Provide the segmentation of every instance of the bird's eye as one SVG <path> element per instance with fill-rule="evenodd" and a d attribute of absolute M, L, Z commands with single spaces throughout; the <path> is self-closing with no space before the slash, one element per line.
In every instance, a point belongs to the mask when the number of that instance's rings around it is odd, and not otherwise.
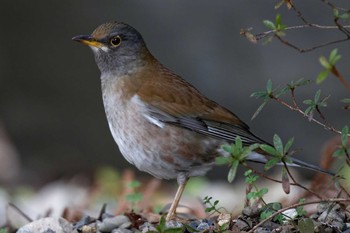
<path fill-rule="evenodd" d="M 116 37 L 112 37 L 110 40 L 110 44 L 114 47 L 116 47 L 120 45 L 122 40 L 121 41 L 121 37 L 119 36 L 114 36 Z"/>

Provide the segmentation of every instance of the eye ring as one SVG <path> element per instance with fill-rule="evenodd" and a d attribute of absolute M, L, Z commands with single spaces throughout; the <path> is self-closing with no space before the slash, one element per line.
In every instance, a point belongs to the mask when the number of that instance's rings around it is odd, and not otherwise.
<path fill-rule="evenodd" d="M 119 36 L 115 36 L 110 39 L 110 44 L 114 47 L 116 47 L 120 45 L 122 41 L 121 37 L 118 35 Z"/>

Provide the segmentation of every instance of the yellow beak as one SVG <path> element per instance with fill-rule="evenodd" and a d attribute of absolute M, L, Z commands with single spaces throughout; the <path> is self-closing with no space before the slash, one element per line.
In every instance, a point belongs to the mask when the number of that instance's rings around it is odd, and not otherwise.
<path fill-rule="evenodd" d="M 99 42 L 91 36 L 89 35 L 78 35 L 80 36 L 76 36 L 71 39 L 73 40 L 84 44 L 95 47 L 100 48 L 104 46 L 103 44 Z"/>

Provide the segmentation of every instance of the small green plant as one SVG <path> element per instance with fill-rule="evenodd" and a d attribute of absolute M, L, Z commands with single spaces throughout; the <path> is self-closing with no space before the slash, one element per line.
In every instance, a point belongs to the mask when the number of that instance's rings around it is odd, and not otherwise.
<path fill-rule="evenodd" d="M 260 217 L 260 221 L 261 221 L 269 217 L 277 211 L 281 209 L 282 207 L 281 203 L 275 202 L 271 203 L 269 203 L 265 205 L 261 208 Z M 273 221 L 280 223 L 284 223 L 282 222 L 285 221 L 285 216 L 284 218 L 283 214 L 277 214 L 273 219 Z"/>
<path fill-rule="evenodd" d="M 298 221 L 297 228 L 300 232 L 301 233 L 307 233 L 314 232 L 315 227 L 313 222 L 312 219 L 308 218 L 302 218 Z"/>
<path fill-rule="evenodd" d="M 335 71 L 335 64 L 341 59 L 341 55 L 338 54 L 338 50 L 336 48 L 332 50 L 328 58 L 328 59 L 322 55 L 319 59 L 320 64 L 324 67 L 324 70 L 320 72 L 316 79 L 316 83 L 319 84 L 323 82 L 328 76 L 330 73 L 334 73 Z"/>
<path fill-rule="evenodd" d="M 235 139 L 235 143 L 233 143 L 230 145 L 223 145 L 222 147 L 225 151 L 230 153 L 231 156 L 225 157 L 217 157 L 215 162 L 219 165 L 229 164 L 230 168 L 227 179 L 231 183 L 234 179 L 236 175 L 237 169 L 239 164 L 245 160 L 252 152 L 254 150 L 258 148 L 260 144 L 254 144 L 247 146 L 243 146 L 242 140 L 238 135 Z"/>
<path fill-rule="evenodd" d="M 333 154 L 334 157 L 341 157 L 345 156 L 346 160 L 348 165 L 350 165 L 350 148 L 348 145 L 348 139 L 349 129 L 347 125 L 343 127 L 341 137 L 341 144 L 339 147 Z"/>
<path fill-rule="evenodd" d="M 275 22 L 273 22 L 269 20 L 263 20 L 263 23 L 266 27 L 274 32 L 276 36 L 281 37 L 285 36 L 285 33 L 286 25 L 282 24 L 281 21 L 281 15 L 278 13 L 275 18 Z M 271 42 L 272 38 L 273 37 L 269 37 L 269 39 L 265 42 Z"/>
<path fill-rule="evenodd" d="M 8 230 L 5 228 L 1 228 L 0 231 L 0 233 L 8 233 Z"/>
<path fill-rule="evenodd" d="M 210 207 L 206 207 L 205 212 L 210 213 L 215 213 L 215 212 L 220 214 L 221 213 L 218 209 L 217 206 L 219 202 L 219 200 L 214 200 L 216 201 L 212 202 L 212 197 L 210 197 L 206 196 L 203 200 L 203 204 L 207 206 L 208 206 Z"/>
<path fill-rule="evenodd" d="M 304 206 L 299 206 L 297 207 L 296 208 L 297 216 L 295 217 L 303 217 L 307 215 L 307 213 L 304 209 Z M 305 198 L 301 198 L 299 201 L 299 203 L 305 203 Z"/>
<path fill-rule="evenodd" d="M 140 182 L 136 180 L 132 180 L 128 185 L 128 189 L 129 187 L 132 191 L 131 193 L 126 196 L 126 200 L 130 203 L 133 210 L 135 210 L 135 205 L 143 199 L 143 195 L 135 190 L 140 186 Z"/>
<path fill-rule="evenodd" d="M 282 162 L 287 163 L 292 163 L 292 160 L 287 156 L 288 152 L 294 141 L 294 138 L 290 138 L 284 146 L 281 139 L 276 133 L 273 137 L 273 146 L 265 144 L 260 145 L 260 149 L 261 149 L 270 155 L 271 155 L 271 159 L 268 160 L 264 166 L 264 169 L 267 170 L 271 169 L 273 167 L 277 164 Z"/>
<path fill-rule="evenodd" d="M 296 103 L 294 98 L 294 94 L 295 90 L 299 87 L 304 86 L 310 83 L 310 80 L 308 80 L 300 79 L 296 81 L 292 81 L 284 87 L 282 88 L 277 88 L 273 89 L 273 87 L 271 79 L 270 78 L 267 82 L 266 86 L 266 90 L 253 92 L 250 97 L 254 97 L 258 99 L 262 99 L 263 101 L 252 116 L 252 119 L 256 118 L 257 116 L 270 100 L 275 100 L 286 106 L 287 106 L 287 103 L 280 99 L 279 97 L 285 94 L 289 91 L 290 91 L 294 104 L 294 108 L 297 108 Z M 293 108 L 290 105 L 289 109 Z"/>
<path fill-rule="evenodd" d="M 320 98 L 321 94 L 321 90 L 318 90 L 315 95 L 314 98 L 315 99 L 308 99 L 303 101 L 304 104 L 308 105 L 308 107 L 304 112 L 305 115 L 308 116 L 309 120 L 313 119 L 314 117 L 314 113 L 315 111 L 320 114 L 321 117 L 324 118 L 323 115 L 320 110 L 320 107 L 327 107 L 327 103 L 326 101 L 328 100 L 329 96 L 322 98 L 322 99 Z"/>
<path fill-rule="evenodd" d="M 268 189 L 266 188 L 259 189 L 256 183 L 259 177 L 258 176 L 254 174 L 252 170 L 248 170 L 244 173 L 245 179 L 245 183 L 249 185 L 250 187 L 254 188 L 254 191 L 249 191 L 251 192 L 247 193 L 247 199 L 249 200 L 254 199 L 258 199 L 263 200 L 263 196 L 268 192 Z"/>

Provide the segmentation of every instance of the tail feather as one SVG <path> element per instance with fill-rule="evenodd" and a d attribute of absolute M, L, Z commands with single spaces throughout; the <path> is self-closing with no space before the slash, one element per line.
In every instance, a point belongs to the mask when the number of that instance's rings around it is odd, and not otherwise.
<path fill-rule="evenodd" d="M 286 165 L 293 167 L 299 167 L 314 171 L 334 176 L 335 174 L 329 171 L 323 169 L 315 165 L 311 164 L 305 162 L 300 160 L 293 157 L 290 157 L 293 163 Z M 265 155 L 259 154 L 261 153 L 252 152 L 248 157 L 246 160 L 252 162 L 265 164 L 268 160 Z M 276 165 L 284 165 L 283 163 L 279 163 Z"/>

